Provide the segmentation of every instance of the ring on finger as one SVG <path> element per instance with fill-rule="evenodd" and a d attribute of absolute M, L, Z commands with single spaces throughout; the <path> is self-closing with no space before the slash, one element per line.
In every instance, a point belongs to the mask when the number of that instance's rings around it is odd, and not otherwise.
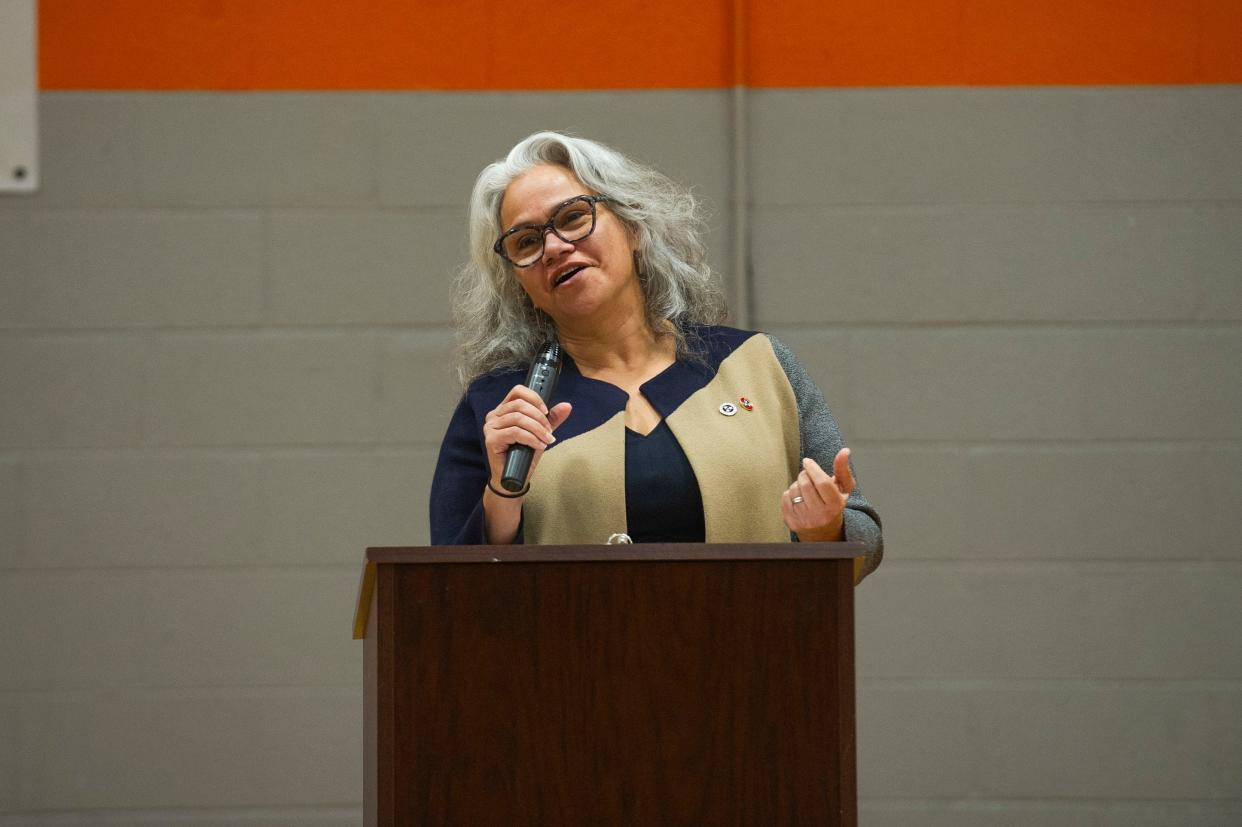
<path fill-rule="evenodd" d="M 795 496 L 791 499 L 793 504 L 799 504 L 804 502 L 804 498 L 801 496 Z"/>

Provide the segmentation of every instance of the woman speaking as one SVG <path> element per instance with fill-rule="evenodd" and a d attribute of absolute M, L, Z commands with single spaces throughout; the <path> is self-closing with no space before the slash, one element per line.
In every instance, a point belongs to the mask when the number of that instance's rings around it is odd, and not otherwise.
<path fill-rule="evenodd" d="M 822 395 L 790 351 L 772 336 L 722 326 L 725 304 L 705 260 L 696 200 L 665 176 L 593 141 L 544 131 L 530 136 L 480 173 L 470 202 L 470 261 L 462 270 L 455 297 L 460 376 L 466 388 L 442 444 L 430 496 L 431 539 L 434 544 L 596 544 L 624 535 L 634 542 L 758 542 L 851 540 L 863 543 L 867 553 L 856 566 L 856 580 L 875 569 L 883 555 L 879 518 L 857 487 L 848 451 Z M 530 364 L 550 341 L 560 343 L 560 377 L 548 402 L 524 384 Z M 526 482 L 503 479 L 506 456 L 516 444 L 533 450 Z"/>

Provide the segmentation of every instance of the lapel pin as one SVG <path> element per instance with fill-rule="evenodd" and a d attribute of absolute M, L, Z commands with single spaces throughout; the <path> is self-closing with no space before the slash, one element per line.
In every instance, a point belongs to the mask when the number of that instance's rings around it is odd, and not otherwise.
<path fill-rule="evenodd" d="M 722 414 L 729 417 L 734 416 L 737 412 L 737 406 L 730 402 L 725 402 L 720 405 L 718 410 Z"/>
<path fill-rule="evenodd" d="M 753 411 L 754 407 L 753 403 L 746 397 L 742 396 L 739 400 L 741 405 L 745 410 L 749 411 Z"/>

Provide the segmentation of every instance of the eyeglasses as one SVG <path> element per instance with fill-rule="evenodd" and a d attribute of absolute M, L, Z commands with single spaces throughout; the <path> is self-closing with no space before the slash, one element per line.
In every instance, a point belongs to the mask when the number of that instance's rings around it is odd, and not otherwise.
<path fill-rule="evenodd" d="M 548 221 L 541 225 L 525 225 L 514 227 L 502 235 L 494 244 L 494 251 L 516 267 L 525 268 L 535 264 L 543 254 L 546 234 L 550 230 L 563 241 L 570 243 L 582 240 L 594 232 L 596 221 L 596 202 L 612 200 L 604 195 L 583 195 L 566 200 L 555 207 Z"/>

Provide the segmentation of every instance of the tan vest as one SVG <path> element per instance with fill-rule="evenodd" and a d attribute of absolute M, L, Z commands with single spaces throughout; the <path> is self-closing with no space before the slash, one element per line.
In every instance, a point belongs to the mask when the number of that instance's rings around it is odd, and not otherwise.
<path fill-rule="evenodd" d="M 761 334 L 750 337 L 721 363 L 717 374 L 665 419 L 687 456 L 699 484 L 703 503 L 707 542 L 786 542 L 791 536 L 780 515 L 780 497 L 801 468 L 799 422 L 795 395 L 767 337 Z M 598 427 L 560 443 L 542 457 L 524 505 L 524 539 L 533 544 L 603 544 L 612 533 L 628 533 L 624 490 L 625 446 L 624 410 Z M 720 413 L 722 403 L 730 403 L 738 409 L 732 417 Z M 738 401 L 745 396 L 754 406 L 746 411 Z"/>

